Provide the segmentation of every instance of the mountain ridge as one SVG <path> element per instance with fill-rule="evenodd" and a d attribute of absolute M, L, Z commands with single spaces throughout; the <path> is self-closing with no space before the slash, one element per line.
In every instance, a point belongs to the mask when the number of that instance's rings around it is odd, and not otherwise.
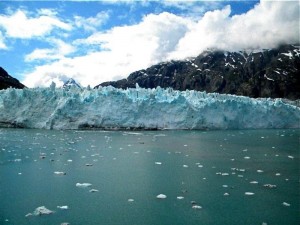
<path fill-rule="evenodd" d="M 1 66 L 0 69 L 0 90 L 10 88 L 10 87 L 13 88 L 22 89 L 26 87 L 25 85 L 24 85 L 15 78 L 14 78 L 7 73 Z"/>
<path fill-rule="evenodd" d="M 154 65 L 146 69 L 139 70 L 132 73 L 125 79 L 101 83 L 95 87 L 112 85 L 111 86 L 124 89 L 129 88 L 134 88 L 136 83 L 143 88 L 154 88 L 159 86 L 163 88 L 171 88 L 182 91 L 189 90 L 205 91 L 209 93 L 215 92 L 223 94 L 229 94 L 242 95 L 256 98 L 263 97 L 296 99 L 300 99 L 300 53 L 299 46 L 293 45 L 282 45 L 277 48 L 250 52 L 246 51 L 233 52 L 229 52 L 218 50 L 209 50 L 205 51 L 196 57 L 183 60 L 165 62 Z"/>

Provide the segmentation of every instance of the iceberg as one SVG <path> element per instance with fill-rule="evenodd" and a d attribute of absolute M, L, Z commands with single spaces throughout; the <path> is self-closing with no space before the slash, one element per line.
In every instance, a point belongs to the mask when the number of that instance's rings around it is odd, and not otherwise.
<path fill-rule="evenodd" d="M 139 87 L 123 90 L 109 86 L 96 89 L 84 88 L 73 88 L 67 89 L 51 87 L 47 88 L 21 89 L 8 89 L 0 91 L 0 127 L 9 127 L 37 128 L 48 129 L 90 129 L 94 128 L 107 129 L 231 129 L 289 128 L 300 128 L 300 108 L 292 103 L 282 99 L 255 99 L 247 97 L 213 93 L 200 92 L 191 90 L 183 91 L 176 91 L 172 89 L 163 89 L 159 87 L 155 89 L 144 89 Z"/>
<path fill-rule="evenodd" d="M 76 187 L 84 188 L 92 186 L 92 184 L 88 183 L 76 183 Z"/>
<path fill-rule="evenodd" d="M 30 213 L 25 216 L 27 217 L 32 215 L 37 216 L 44 215 L 48 215 L 53 213 L 55 212 L 48 209 L 44 206 L 39 206 L 41 207 L 36 208 L 32 214 Z"/>

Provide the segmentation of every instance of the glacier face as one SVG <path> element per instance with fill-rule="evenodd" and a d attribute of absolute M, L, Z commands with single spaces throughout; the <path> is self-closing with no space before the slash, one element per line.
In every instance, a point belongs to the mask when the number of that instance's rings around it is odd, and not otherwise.
<path fill-rule="evenodd" d="M 300 128 L 300 108 L 283 102 L 281 99 L 253 99 L 247 97 L 192 91 L 181 92 L 170 89 L 146 89 L 140 88 L 123 90 L 110 87 L 101 87 L 97 89 L 81 89 L 73 87 L 67 90 L 52 86 L 48 88 L 24 89 L 8 89 L 0 91 L 0 125 L 8 127 L 12 126 L 19 127 L 53 129 L 107 128 L 130 128 L 159 129 L 245 129 L 268 128 Z"/>

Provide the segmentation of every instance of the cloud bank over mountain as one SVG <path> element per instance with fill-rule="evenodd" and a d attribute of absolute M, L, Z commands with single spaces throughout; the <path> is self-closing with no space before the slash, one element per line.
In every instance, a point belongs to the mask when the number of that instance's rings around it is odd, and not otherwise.
<path fill-rule="evenodd" d="M 207 11 L 199 17 L 195 17 L 195 12 L 191 15 L 183 15 L 170 12 L 148 13 L 143 16 L 142 20 L 123 25 L 113 26 L 108 29 L 102 28 L 111 18 L 111 11 L 101 11 L 94 17 L 86 17 L 75 15 L 68 18 L 63 17 L 60 13 L 50 9 L 42 9 L 35 15 L 31 12 L 23 10 L 12 11 L 6 15 L 0 15 L 0 48 L 4 50 L 10 48 L 7 43 L 9 38 L 29 40 L 34 38 L 40 42 L 45 41 L 51 46 L 45 47 L 41 44 L 24 56 L 24 61 L 33 65 L 32 69 L 24 74 L 23 82 L 27 87 L 44 86 L 49 86 L 52 81 L 56 82 L 59 87 L 65 80 L 71 77 L 84 86 L 89 85 L 93 86 L 105 81 L 123 78 L 133 71 L 145 68 L 162 61 L 196 56 L 208 48 L 214 48 L 230 51 L 248 49 L 272 48 L 285 43 L 299 43 L 299 1 L 261 1 L 245 13 L 232 15 L 232 8 L 229 4 L 216 9 Z M 83 35 L 75 37 L 74 33 L 80 31 Z M 177 5 L 182 8 L 182 3 Z"/>

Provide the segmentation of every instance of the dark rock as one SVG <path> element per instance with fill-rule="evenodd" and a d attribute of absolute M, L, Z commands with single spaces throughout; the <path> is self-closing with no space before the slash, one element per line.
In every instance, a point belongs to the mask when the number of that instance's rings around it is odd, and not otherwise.
<path fill-rule="evenodd" d="M 300 99 L 300 52 L 299 47 L 292 45 L 283 45 L 275 49 L 248 52 L 244 51 L 236 52 L 225 52 L 216 50 L 206 51 L 195 58 L 187 59 L 183 61 L 171 61 L 154 65 L 144 70 L 137 71 L 130 74 L 127 79 L 103 83 L 95 87 L 112 85 L 117 88 L 134 88 L 136 83 L 143 88 L 155 88 L 159 86 L 163 88 L 171 87 L 176 90 L 192 90 L 249 96 L 254 98 L 263 97 L 295 99 Z"/>
<path fill-rule="evenodd" d="M 12 88 L 23 89 L 25 86 L 16 79 L 12 77 L 1 67 L 0 68 L 0 90 L 2 89 L 6 89 L 11 87 Z"/>

